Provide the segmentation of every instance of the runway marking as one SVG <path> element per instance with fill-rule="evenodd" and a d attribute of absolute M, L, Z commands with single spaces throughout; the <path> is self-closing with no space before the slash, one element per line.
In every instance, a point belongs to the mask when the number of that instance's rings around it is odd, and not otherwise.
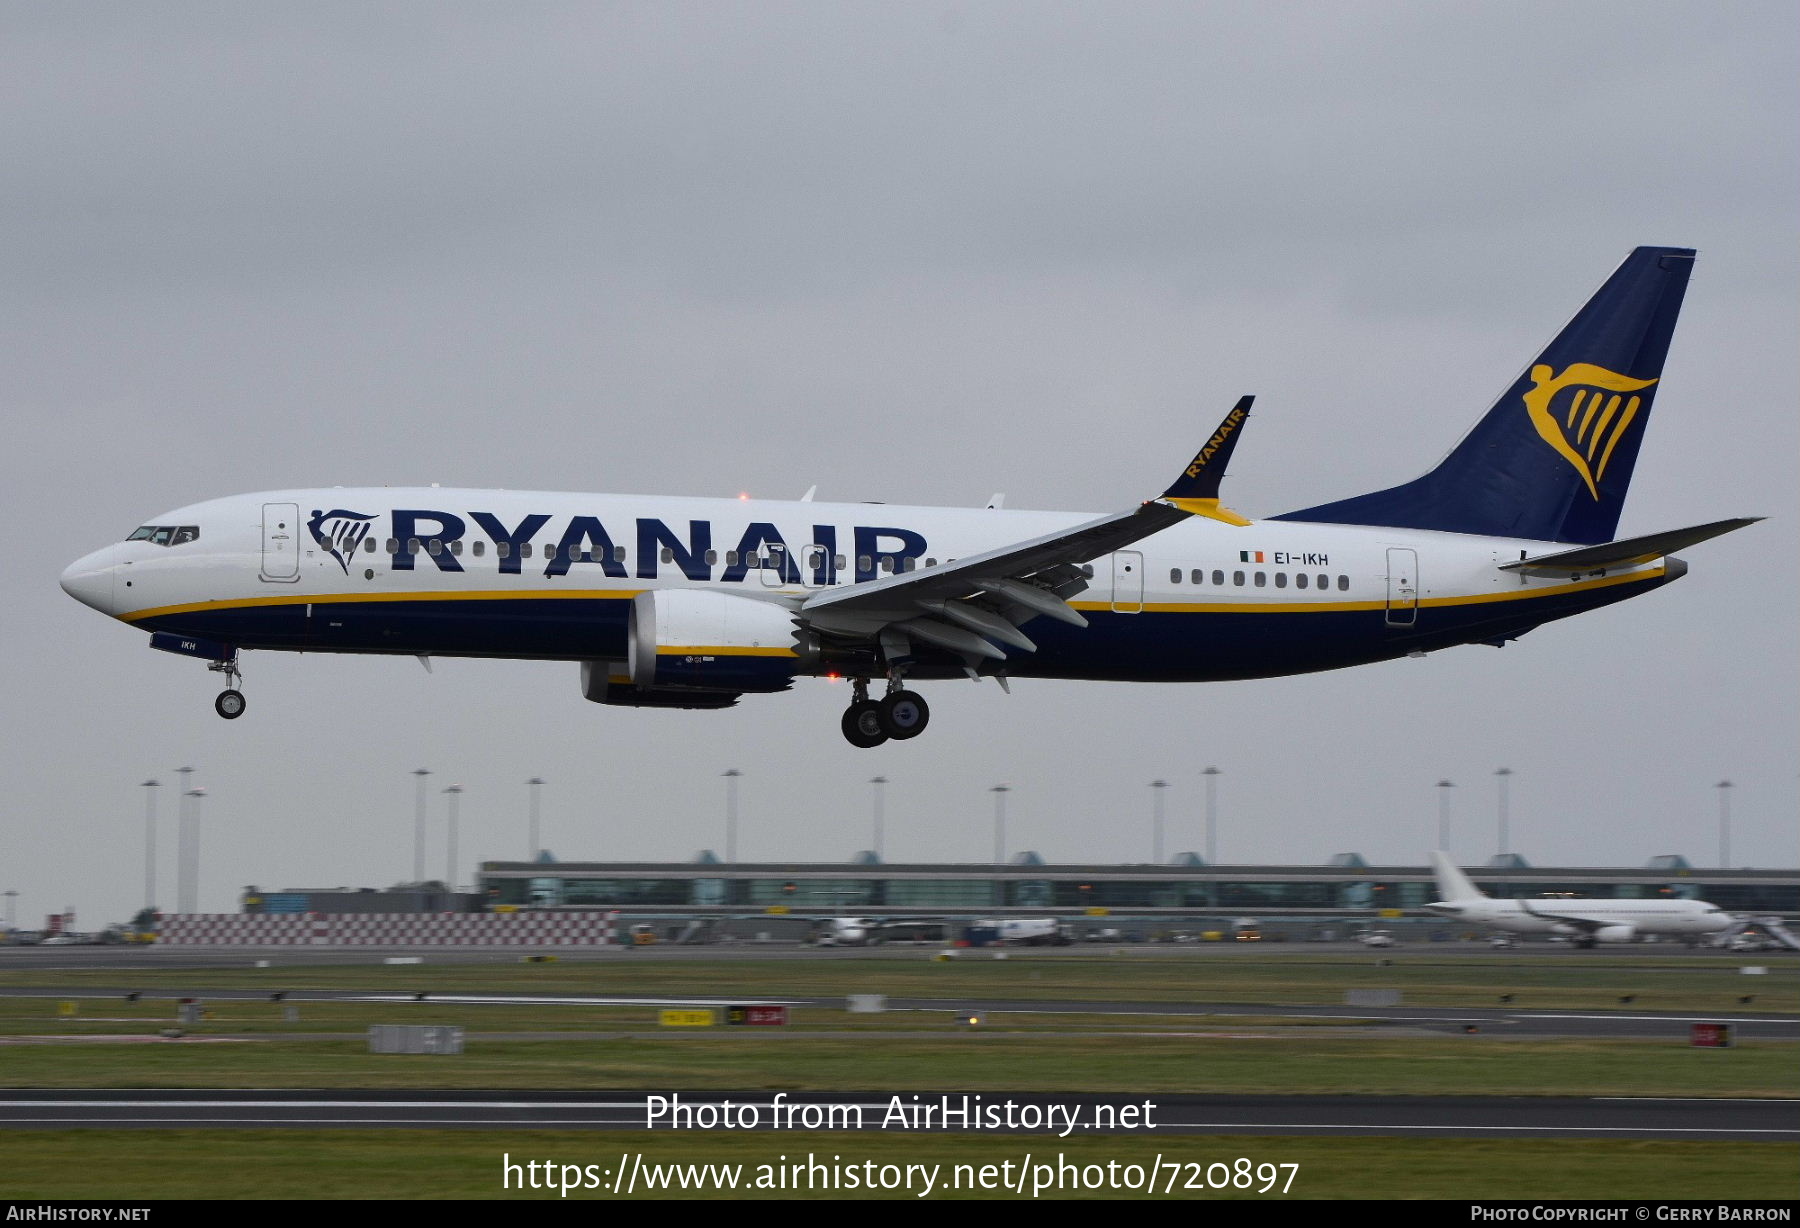
<path fill-rule="evenodd" d="M 1402 1132 L 1487 1132 L 1640 1135 L 1703 1135 L 1800 1137 L 1800 1129 L 1593 1126 L 1525 1125 L 1520 1126 L 1303 1123 L 1227 1122 L 1173 1122 L 1164 1128 L 1174 1132 L 1213 1130 L 1232 1132 L 1261 1131 L 1299 1132 L 1320 1131 L 1351 1131 L 1380 1134 Z M 9 1124 L 109 1124 L 115 1126 L 150 1123 L 263 1125 L 475 1125 L 518 1128 L 549 1126 L 631 1125 L 637 1118 L 589 1118 L 513 1119 L 428 1117 L 414 1118 L 324 1117 L 312 1118 L 276 1117 L 4 1117 Z M 1006 1135 L 1031 1131 L 984 1131 Z M 949 1129 L 932 1133 L 961 1133 Z"/>
<path fill-rule="evenodd" d="M 1592 1097 L 1593 1100 L 1635 1103 L 1737 1103 L 1763 1104 L 1800 1103 L 1800 1099 L 1768 1097 L 1636 1097 L 1615 1096 L 1611 1097 Z"/>
<path fill-rule="evenodd" d="M 628 1125 L 637 1119 L 532 1119 L 525 1121 L 506 1119 L 387 1118 L 190 1117 L 49 1117 L 45 1118 L 3 1118 L 9 1124 L 107 1124 L 117 1127 L 148 1123 L 266 1125 L 364 1125 L 407 1124 L 437 1126 L 474 1124 L 526 1128 L 558 1126 Z"/>
<path fill-rule="evenodd" d="M 1726 1023 L 1738 1023 L 1791 1024 L 1800 1023 L 1800 1017 L 1790 1016 L 1736 1017 L 1712 1015 L 1676 1016 L 1671 1015 L 1580 1014 L 1553 1012 L 1534 1012 L 1528 1015 L 1517 1016 L 1515 1011 L 1515 1017 L 1535 1019 L 1570 1019 L 1623 1021 Z"/>

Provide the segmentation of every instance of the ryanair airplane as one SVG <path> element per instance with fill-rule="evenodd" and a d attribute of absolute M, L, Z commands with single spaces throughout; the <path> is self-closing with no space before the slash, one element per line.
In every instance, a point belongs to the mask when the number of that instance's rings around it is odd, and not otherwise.
<path fill-rule="evenodd" d="M 365 488 L 272 491 L 213 500 L 171 511 L 71 565 L 60 582 L 80 602 L 149 633 L 151 647 L 204 660 L 228 684 L 214 706 L 227 719 L 244 713 L 238 660 L 245 649 L 513 658 L 579 661 L 583 694 L 599 704 L 722 709 L 746 694 L 784 691 L 805 675 L 850 679 L 853 698 L 841 721 L 844 737 L 860 748 L 919 735 L 930 714 L 914 683 L 965 677 L 1191 682 L 1276 676 L 1358 665 L 1473 643 L 1501 645 L 1536 627 L 1656 589 L 1686 573 L 1672 552 L 1754 522 L 1743 517 L 1626 540 L 1613 539 L 1695 253 L 1685 248 L 1637 248 L 1438 467 L 1401 486 L 1252 522 L 1221 503 L 1220 480 L 1252 406 L 1244 396 L 1162 495 L 1114 515 L 485 490 Z"/>

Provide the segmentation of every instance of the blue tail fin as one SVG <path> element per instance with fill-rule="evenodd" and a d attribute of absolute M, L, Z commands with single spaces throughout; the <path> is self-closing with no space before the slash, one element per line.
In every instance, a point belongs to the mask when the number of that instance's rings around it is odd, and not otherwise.
<path fill-rule="evenodd" d="M 1693 261 L 1693 249 L 1640 246 L 1624 262 L 1437 469 L 1401 486 L 1278 516 L 1272 519 L 1371 525 L 1579 543 L 1603 543 L 1614 536 Z"/>

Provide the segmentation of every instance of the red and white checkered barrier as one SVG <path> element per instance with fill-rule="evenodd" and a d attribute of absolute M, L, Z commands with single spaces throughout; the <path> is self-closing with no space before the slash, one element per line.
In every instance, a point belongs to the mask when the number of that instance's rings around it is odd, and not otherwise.
<path fill-rule="evenodd" d="M 615 941 L 617 913 L 524 912 L 483 914 L 178 914 L 164 917 L 157 942 L 165 946 L 318 946 L 567 947 L 608 945 Z"/>

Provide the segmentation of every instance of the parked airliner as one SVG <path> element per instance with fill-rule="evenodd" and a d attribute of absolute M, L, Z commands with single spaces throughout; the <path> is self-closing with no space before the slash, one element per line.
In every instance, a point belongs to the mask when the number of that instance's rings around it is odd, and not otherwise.
<path fill-rule="evenodd" d="M 1023 677 L 1175 682 L 1269 677 L 1383 661 L 1465 644 L 1503 645 L 1540 625 L 1644 594 L 1686 573 L 1674 551 L 1754 522 L 1744 517 L 1619 541 L 1613 539 L 1695 253 L 1647 246 L 1635 250 L 1439 466 L 1410 483 L 1253 522 L 1222 503 L 1219 482 L 1251 409 L 1244 396 L 1161 496 L 1112 515 L 674 497 L 387 487 L 282 490 L 217 499 L 166 513 L 68 567 L 61 585 L 81 602 L 150 634 L 150 647 L 202 659 L 226 678 L 217 713 L 241 716 L 240 651 L 252 649 L 579 661 L 583 695 L 601 704 L 717 709 L 814 675 L 849 679 L 852 695 L 841 730 L 861 748 L 919 735 L 929 716 L 915 681 Z"/>
<path fill-rule="evenodd" d="M 1592 948 L 1598 943 L 1624 943 L 1646 936 L 1694 937 L 1722 932 L 1737 923 L 1732 916 L 1711 903 L 1690 899 L 1525 898 L 1495 899 L 1481 892 L 1442 850 L 1432 853 L 1437 890 L 1442 900 L 1424 906 L 1431 912 L 1508 933 L 1556 935 L 1569 938 L 1577 947 Z"/>

